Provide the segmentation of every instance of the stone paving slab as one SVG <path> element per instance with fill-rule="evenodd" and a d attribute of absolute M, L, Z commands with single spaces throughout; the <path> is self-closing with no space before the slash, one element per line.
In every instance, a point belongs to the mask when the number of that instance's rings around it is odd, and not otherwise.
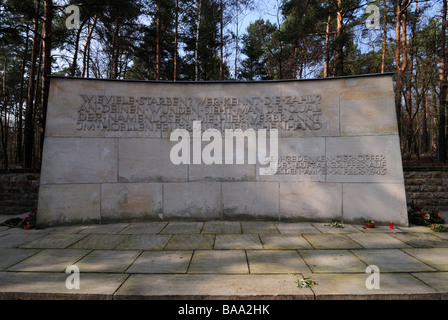
<path fill-rule="evenodd" d="M 439 292 L 421 281 L 410 274 L 404 273 L 392 273 L 394 274 L 381 273 L 380 278 L 380 289 L 368 289 L 366 286 L 367 274 L 313 274 L 311 278 L 319 284 L 312 287 L 316 300 L 330 300 L 334 299 L 341 300 L 373 300 L 380 299 L 384 300 L 433 299 L 440 299 Z"/>
<path fill-rule="evenodd" d="M 4 236 L 0 238 L 0 248 L 12 248 L 21 246 L 40 238 L 46 235 L 47 234 L 39 233 L 33 233 L 27 234 L 23 232 L 25 230 L 21 230 L 23 231 L 19 233 L 9 233 Z"/>
<path fill-rule="evenodd" d="M 37 249 L 29 249 L 9 248 L 0 248 L 0 270 L 3 270 L 29 257 L 35 254 L 41 250 Z"/>
<path fill-rule="evenodd" d="M 130 235 L 112 234 L 90 234 L 70 246 L 70 248 L 83 249 L 112 249 L 116 248 L 119 244 L 125 240 L 130 237 Z"/>
<path fill-rule="evenodd" d="M 4 272 L 0 272 L 0 299 L 10 299 L 14 300 L 21 299 L 30 299 L 34 300 L 39 299 L 78 299 L 109 300 L 113 299 L 113 295 L 126 279 L 130 275 L 120 274 L 83 274 L 80 283 L 80 288 L 76 290 L 71 290 L 67 289 L 66 284 L 67 274 L 63 273 L 58 273 Z"/>
<path fill-rule="evenodd" d="M 298 289 L 294 278 L 289 275 L 269 275 L 269 277 L 262 275 L 224 275 L 220 274 L 212 275 L 140 275 L 134 274 L 127 279 L 115 294 L 114 298 L 119 299 L 139 299 L 143 298 L 150 299 L 192 299 L 196 300 L 201 299 L 291 299 L 299 300 L 300 299 L 307 300 L 314 299 L 313 293 L 310 288 Z"/>
<path fill-rule="evenodd" d="M 448 248 L 416 248 L 412 249 L 408 249 L 402 250 L 406 253 L 424 263 L 440 271 L 448 271 Z"/>
<path fill-rule="evenodd" d="M 418 233 L 402 233 L 392 234 L 392 236 L 414 247 L 423 247 L 427 248 L 440 247 L 448 247 L 448 239 L 444 239 L 433 233 L 435 232 L 429 233 L 422 232 Z"/>
<path fill-rule="evenodd" d="M 114 224 L 106 224 L 94 225 L 90 225 L 86 228 L 80 231 L 80 233 L 84 233 L 103 234 L 115 234 L 120 232 L 130 225 L 128 224 L 130 223 L 118 223 Z"/>
<path fill-rule="evenodd" d="M 206 221 L 204 224 L 202 231 L 203 234 L 207 234 L 211 233 L 213 234 L 232 233 L 230 234 L 242 233 L 241 227 L 241 223 L 238 221 Z"/>
<path fill-rule="evenodd" d="M 124 273 L 129 267 L 136 259 L 141 253 L 141 251 L 131 250 L 94 250 L 76 263 L 76 264 L 82 273 L 90 273 L 94 272 L 103 273 Z"/>
<path fill-rule="evenodd" d="M 260 238 L 258 234 L 224 234 L 226 235 L 217 234 L 215 242 L 215 249 L 264 249 L 262 244 Z"/>
<path fill-rule="evenodd" d="M 433 272 L 429 273 L 412 273 L 413 276 L 420 280 L 434 289 L 441 294 L 441 299 L 446 300 L 448 299 L 448 272 L 438 272 L 436 273 Z"/>
<path fill-rule="evenodd" d="M 379 267 L 380 272 L 412 272 L 437 271 L 435 269 L 422 262 L 403 252 L 397 249 L 376 249 L 372 250 L 351 250 L 357 257 L 363 261 L 368 265 L 375 265 Z"/>
<path fill-rule="evenodd" d="M 215 240 L 215 235 L 194 234 L 192 235 L 179 235 L 177 234 L 172 236 L 168 243 L 165 247 L 165 250 L 193 250 L 197 249 L 198 250 L 213 249 Z"/>
<path fill-rule="evenodd" d="M 249 273 L 245 250 L 198 250 L 194 252 L 188 271 L 188 273 L 196 273 L 219 274 L 240 274 Z"/>
<path fill-rule="evenodd" d="M 260 237 L 264 249 L 313 249 L 309 242 L 306 241 L 303 237 L 299 235 L 283 234 L 279 235 L 263 234 Z"/>
<path fill-rule="evenodd" d="M 276 228 L 275 223 L 271 222 L 255 221 L 242 221 L 241 224 L 243 233 L 254 233 L 258 234 L 271 233 L 279 233 L 278 229 Z"/>
<path fill-rule="evenodd" d="M 173 235 L 164 235 L 142 234 L 133 234 L 126 238 L 122 241 L 120 243 L 115 249 L 122 250 L 131 250 L 135 249 L 142 250 L 163 250 Z"/>
<path fill-rule="evenodd" d="M 389 248 L 413 248 L 404 242 L 397 239 L 388 234 L 384 233 L 357 233 L 355 234 L 347 234 L 347 236 L 358 243 L 363 247 L 369 249 L 373 249 L 380 248 L 384 249 Z"/>
<path fill-rule="evenodd" d="M 351 249 L 362 248 L 362 246 L 348 237 L 344 234 L 335 234 L 330 233 L 326 234 L 304 234 L 303 237 L 316 249 Z"/>
<path fill-rule="evenodd" d="M 291 233 L 296 234 L 320 234 L 321 232 L 310 223 L 275 223 L 275 225 L 281 234 L 289 234 Z"/>
<path fill-rule="evenodd" d="M 313 273 L 358 273 L 365 272 L 367 265 L 348 250 L 300 250 L 299 252 L 307 264 L 311 269 Z"/>
<path fill-rule="evenodd" d="M 204 224 L 203 222 L 171 222 L 159 233 L 164 234 L 196 234 L 200 233 Z"/>
<path fill-rule="evenodd" d="M 249 266 L 250 274 L 270 274 L 281 273 L 285 274 L 292 273 L 299 273 L 310 272 L 309 268 L 305 262 L 296 250 L 247 250 L 247 255 Z"/>
<path fill-rule="evenodd" d="M 26 244 L 19 246 L 22 248 L 59 248 L 61 249 L 66 248 L 78 241 L 87 236 L 86 234 L 77 234 L 55 233 L 50 234 L 46 235 Z"/>
<path fill-rule="evenodd" d="M 64 272 L 67 266 L 74 264 L 90 252 L 90 250 L 76 249 L 43 249 L 43 250 L 28 258 L 23 260 L 7 269 L 7 271 L 17 271 L 40 272 Z"/>
<path fill-rule="evenodd" d="M 344 227 L 343 228 L 335 227 L 330 226 L 328 223 L 313 223 L 313 226 L 317 229 L 322 233 L 349 233 L 360 233 L 361 231 L 353 226 L 351 225 L 344 225 Z"/>
<path fill-rule="evenodd" d="M 186 273 L 190 262 L 193 251 L 144 251 L 126 271 L 128 273 Z"/>
<path fill-rule="evenodd" d="M 130 234 L 134 235 L 139 234 L 157 234 L 165 228 L 168 223 L 166 222 L 142 222 L 138 223 L 133 223 L 129 225 L 118 233 L 123 234 Z"/>

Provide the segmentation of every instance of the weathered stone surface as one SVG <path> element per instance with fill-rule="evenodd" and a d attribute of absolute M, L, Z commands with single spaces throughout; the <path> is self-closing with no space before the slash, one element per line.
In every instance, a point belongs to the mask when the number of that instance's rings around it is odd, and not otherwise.
<path fill-rule="evenodd" d="M 162 212 L 162 206 L 163 202 L 162 195 L 162 184 L 158 183 L 118 183 L 116 184 L 103 184 L 101 190 L 102 208 L 101 216 L 104 221 L 109 220 L 119 220 L 126 216 L 128 220 L 139 219 L 149 218 L 156 219 L 158 214 Z"/>
<path fill-rule="evenodd" d="M 107 139 L 91 138 L 87 139 L 75 138 L 68 138 L 64 139 L 54 138 L 47 138 L 45 141 L 42 163 L 41 176 L 41 184 L 46 185 L 76 183 L 98 183 L 117 182 L 117 148 L 115 139 Z"/>
<path fill-rule="evenodd" d="M 212 220 L 221 218 L 221 184 L 216 182 L 191 182 L 189 183 L 168 183 L 164 184 L 164 202 L 163 213 L 166 218 L 199 218 L 208 220 Z"/>
<path fill-rule="evenodd" d="M 101 209 L 100 203 L 101 199 L 101 184 L 80 184 L 50 185 L 41 185 L 39 190 L 38 223 L 41 226 L 48 226 L 61 224 L 85 222 L 89 221 L 94 222 L 100 221 Z"/>
<path fill-rule="evenodd" d="M 343 186 L 343 202 L 344 214 L 343 212 L 344 221 L 354 223 L 352 222 L 362 223 L 364 219 L 368 218 L 384 224 L 388 224 L 392 222 L 397 225 L 407 226 L 408 222 L 406 200 L 403 184 L 381 183 L 345 183 Z"/>
<path fill-rule="evenodd" d="M 342 217 L 342 185 L 338 183 L 314 183 L 288 182 L 280 184 L 280 216 L 281 220 L 296 220 L 300 219 L 304 221 L 315 221 L 332 219 L 336 219 Z"/>
<path fill-rule="evenodd" d="M 109 81 L 52 77 L 43 157 L 38 222 L 40 226 L 75 223 L 127 220 L 199 219 L 203 220 L 244 219 L 323 221 L 339 218 L 349 221 L 370 218 L 386 223 L 392 221 L 398 225 L 407 225 L 406 206 L 391 73 L 372 76 L 292 81 L 238 83 L 234 82 L 217 83 Z M 259 149 L 265 145 L 269 160 L 278 164 L 275 175 L 264 175 L 261 169 L 268 167 Z M 278 154 L 271 139 L 276 136 L 278 131 Z M 245 137 L 241 148 L 233 137 Z M 428 177 L 443 182 L 443 176 Z M 443 201 L 443 190 L 436 195 Z M 233 148 L 225 148 L 230 141 Z M 359 199 L 367 199 L 359 205 Z M 265 130 L 267 139 L 262 139 Z"/>

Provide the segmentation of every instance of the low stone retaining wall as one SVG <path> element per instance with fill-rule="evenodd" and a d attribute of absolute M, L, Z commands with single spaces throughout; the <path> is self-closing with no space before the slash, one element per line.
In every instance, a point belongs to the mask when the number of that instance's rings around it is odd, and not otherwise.
<path fill-rule="evenodd" d="M 0 214 L 20 214 L 32 211 L 37 207 L 39 185 L 40 173 L 37 171 L 26 172 L 22 170 L 9 170 L 0 172 Z"/>
<path fill-rule="evenodd" d="M 425 169 L 405 168 L 404 173 L 407 202 L 408 206 L 414 205 L 428 207 L 435 207 L 448 212 L 448 169 L 444 170 L 438 169 Z M 37 207 L 38 194 L 40 173 L 37 171 L 33 172 L 15 171 L 12 170 L 0 172 L 0 214 L 21 214 L 32 210 Z"/>
<path fill-rule="evenodd" d="M 426 208 L 434 207 L 444 211 L 448 211 L 448 169 L 435 169 L 427 168 L 423 169 L 409 168 L 404 168 L 404 174 L 406 194 L 408 207 L 412 205 L 425 207 Z"/>

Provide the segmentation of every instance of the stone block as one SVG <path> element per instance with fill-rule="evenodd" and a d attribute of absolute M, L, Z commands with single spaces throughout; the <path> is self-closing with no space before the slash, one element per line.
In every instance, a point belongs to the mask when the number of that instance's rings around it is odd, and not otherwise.
<path fill-rule="evenodd" d="M 388 77 L 364 78 L 360 77 L 356 78 L 342 79 L 340 83 L 340 109 L 341 133 L 343 136 L 350 135 L 395 134 L 397 131 L 397 125 L 393 91 L 392 78 Z"/>
<path fill-rule="evenodd" d="M 74 183 L 78 184 L 85 183 L 96 183 L 117 182 L 117 144 L 115 139 L 108 139 L 90 138 L 86 139 L 76 138 L 47 138 L 45 140 L 42 163 L 41 176 L 41 184 L 45 185 L 52 184 L 61 184 Z"/>
<path fill-rule="evenodd" d="M 182 164 L 176 165 L 171 162 L 170 157 L 170 152 L 173 145 L 169 140 L 155 139 L 120 139 L 118 145 L 119 158 L 118 171 L 118 178 L 120 183 L 133 182 L 154 182 L 177 181 L 187 181 L 188 178 L 187 165 Z"/>
<path fill-rule="evenodd" d="M 95 111 L 91 112 L 81 112 L 81 108 L 90 109 L 89 96 L 96 95 L 104 95 L 105 83 L 100 81 L 91 81 L 80 79 L 74 84 L 73 80 L 58 78 L 59 79 L 52 78 L 47 110 L 46 131 L 45 130 L 46 137 L 104 137 L 105 135 L 101 125 L 97 125 L 94 120 L 97 113 L 96 106 L 92 105 Z M 81 125 L 80 120 L 85 118 L 86 122 L 81 124 L 84 124 L 90 130 L 79 130 Z M 90 121 L 87 114 L 92 114 Z"/>
<path fill-rule="evenodd" d="M 278 219 L 279 207 L 279 184 L 276 182 L 222 182 L 222 205 L 224 218 L 229 219 L 243 219 L 247 217 L 256 218 L 271 218 Z"/>
<path fill-rule="evenodd" d="M 117 183 L 115 184 L 103 184 L 101 188 L 101 217 L 103 221 L 111 220 L 112 221 L 124 218 L 128 220 L 149 219 L 157 219 L 162 210 L 163 201 L 162 196 L 162 183 Z"/>
<path fill-rule="evenodd" d="M 383 183 L 343 183 L 343 214 L 344 222 L 349 223 L 361 223 L 366 219 L 372 219 L 381 224 L 388 224 L 391 222 L 398 226 L 408 226 L 408 221 L 406 201 L 406 196 L 403 184 Z"/>
<path fill-rule="evenodd" d="M 400 145 L 398 135 L 388 135 L 386 136 L 366 136 L 346 137 L 336 138 L 330 137 L 326 139 L 326 154 L 329 161 L 327 171 L 327 182 L 379 182 L 404 183 L 400 150 Z"/>
<path fill-rule="evenodd" d="M 100 221 L 101 195 L 101 186 L 98 184 L 66 184 L 64 185 L 41 185 L 39 192 L 39 202 L 37 220 L 38 226 L 49 226 L 61 224 L 90 223 Z"/>
<path fill-rule="evenodd" d="M 320 183 L 282 182 L 280 185 L 280 220 L 320 221 L 324 220 L 341 218 L 342 214 L 342 185 L 338 183 Z"/>
<path fill-rule="evenodd" d="M 179 218 L 206 219 L 211 220 L 221 218 L 221 183 L 217 182 L 189 182 L 187 183 L 165 183 L 163 192 L 164 196 L 164 200 L 163 213 L 165 218 Z"/>

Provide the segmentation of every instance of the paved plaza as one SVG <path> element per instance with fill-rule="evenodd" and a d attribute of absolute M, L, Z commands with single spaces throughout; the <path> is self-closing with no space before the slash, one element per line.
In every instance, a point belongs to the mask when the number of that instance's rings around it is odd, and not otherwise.
<path fill-rule="evenodd" d="M 7 299 L 312 299 L 448 299 L 448 233 L 435 233 L 427 227 L 414 226 L 391 229 L 387 226 L 378 226 L 372 230 L 360 225 L 347 225 L 343 228 L 335 228 L 323 223 L 287 223 L 259 221 L 223 221 L 189 222 L 172 221 L 168 222 L 138 222 L 92 225 L 66 226 L 33 230 L 25 230 L 0 226 L 0 298 Z M 67 289 L 66 281 L 73 273 L 66 273 L 66 267 L 74 264 L 79 270 L 79 289 Z M 366 268 L 373 265 L 379 268 L 379 289 L 369 289 L 366 285 L 375 273 L 366 273 Z M 297 287 L 297 279 L 312 279 L 318 284 L 307 288 Z M 10 217 L 2 216 L 0 222 Z"/>

